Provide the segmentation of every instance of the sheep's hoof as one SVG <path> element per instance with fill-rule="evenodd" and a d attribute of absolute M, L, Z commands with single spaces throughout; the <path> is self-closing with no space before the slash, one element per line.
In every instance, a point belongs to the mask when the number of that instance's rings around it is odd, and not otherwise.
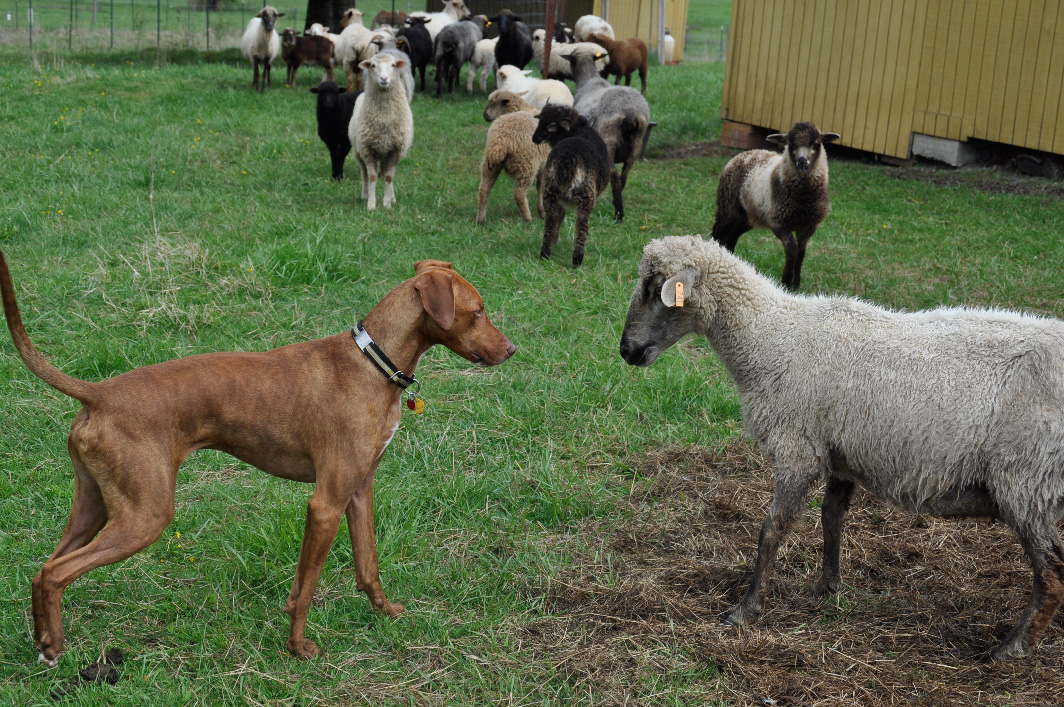
<path fill-rule="evenodd" d="M 722 621 L 725 625 L 738 627 L 749 624 L 755 620 L 760 612 L 756 609 L 746 607 L 741 604 L 734 607 L 722 616 Z"/>
<path fill-rule="evenodd" d="M 620 211 L 616 212 L 615 213 L 615 222 L 619 224 L 623 223 L 624 217 L 624 213 Z"/>
<path fill-rule="evenodd" d="M 1007 640 L 991 650 L 982 660 L 983 663 L 990 663 L 1002 660 L 1017 658 L 1025 656 L 1028 651 L 1021 641 L 1013 641 Z"/>
<path fill-rule="evenodd" d="M 578 255 L 574 254 L 572 261 L 573 267 L 578 267 L 582 264 L 584 257 L 583 253 Z"/>
<path fill-rule="evenodd" d="M 829 578 L 823 575 L 812 589 L 812 594 L 817 597 L 824 597 L 836 594 L 840 591 L 841 583 L 838 578 Z"/>
<path fill-rule="evenodd" d="M 540 258 L 545 260 L 549 260 L 550 258 L 551 252 L 552 251 L 548 250 L 541 249 L 540 254 Z"/>

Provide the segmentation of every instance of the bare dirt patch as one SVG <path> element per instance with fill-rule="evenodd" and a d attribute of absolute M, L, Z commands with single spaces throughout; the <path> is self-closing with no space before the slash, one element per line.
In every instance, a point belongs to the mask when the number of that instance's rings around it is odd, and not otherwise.
<path fill-rule="evenodd" d="M 545 586 L 532 589 L 545 599 L 553 617 L 524 628 L 526 644 L 564 670 L 577 686 L 592 684 L 611 704 L 638 705 L 655 703 L 638 686 L 648 670 L 661 675 L 714 667 L 719 678 L 703 686 L 706 696 L 739 704 L 786 705 L 998 705 L 1057 705 L 1064 694 L 1064 636 L 1059 615 L 1031 657 L 985 666 L 980 658 L 1008 632 L 1027 601 L 1032 575 L 1011 532 L 1000 523 L 943 520 L 899 512 L 858 491 L 846 527 L 842 561 L 844 590 L 833 598 L 817 599 L 809 592 L 819 575 L 821 544 L 819 511 L 810 506 L 800 527 L 782 547 L 760 620 L 744 630 L 725 629 L 718 619 L 746 590 L 759 531 L 772 495 L 772 474 L 759 450 L 744 442 L 717 453 L 698 448 L 661 450 L 640 462 L 638 470 L 652 481 L 647 492 L 629 496 L 618 520 L 587 528 L 578 541 L 580 560 Z"/>

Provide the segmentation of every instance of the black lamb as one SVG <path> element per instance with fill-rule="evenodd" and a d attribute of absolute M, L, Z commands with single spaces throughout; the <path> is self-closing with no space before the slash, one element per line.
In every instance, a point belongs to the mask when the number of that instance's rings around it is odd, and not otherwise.
<path fill-rule="evenodd" d="M 533 51 L 531 33 L 527 25 L 516 16 L 509 9 L 504 9 L 497 15 L 492 17 L 490 21 L 498 26 L 498 40 L 494 50 L 497 66 L 514 65 L 523 70 L 532 59 Z"/>
<path fill-rule="evenodd" d="M 417 16 L 406 18 L 406 26 L 398 30 L 396 34 L 396 48 L 404 52 L 409 56 L 411 72 L 418 70 L 420 74 L 421 91 L 425 91 L 425 78 L 426 68 L 433 59 L 433 40 L 425 26 L 428 18 Z"/>
<path fill-rule="evenodd" d="M 309 89 L 317 95 L 317 104 L 316 113 L 318 128 L 318 134 L 329 150 L 332 164 L 332 178 L 339 181 L 343 179 L 343 165 L 352 148 L 348 133 L 348 129 L 356 100 L 362 91 L 347 92 L 346 88 L 340 87 L 335 81 L 325 80 L 317 87 Z"/>
<path fill-rule="evenodd" d="M 531 140 L 536 144 L 548 143 L 553 147 L 545 163 L 542 180 L 545 226 L 540 255 L 544 259 L 549 258 L 565 215 L 565 204 L 575 204 L 578 209 L 572 263 L 578 267 L 583 261 L 587 240 L 590 214 L 598 198 L 610 183 L 611 164 L 609 150 L 597 131 L 571 107 L 548 103 L 538 116 L 539 122 Z"/>

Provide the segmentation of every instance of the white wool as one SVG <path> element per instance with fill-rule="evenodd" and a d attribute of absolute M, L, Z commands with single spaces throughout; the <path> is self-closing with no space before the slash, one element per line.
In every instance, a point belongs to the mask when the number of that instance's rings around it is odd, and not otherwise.
<path fill-rule="evenodd" d="M 240 49 L 243 56 L 249 60 L 257 59 L 270 65 L 278 55 L 281 47 L 280 37 L 275 30 L 267 32 L 264 27 L 262 21 L 259 17 L 252 17 L 248 24 L 240 42 Z"/>
<path fill-rule="evenodd" d="M 616 39 L 615 34 L 611 25 L 600 17 L 593 15 L 584 15 L 578 19 L 574 27 L 574 35 L 578 43 L 586 41 L 591 34 L 602 34 L 606 36 L 610 39 Z"/>
<path fill-rule="evenodd" d="M 540 79 L 530 76 L 531 70 L 522 70 L 512 65 L 505 65 L 497 70 L 497 89 L 522 95 L 525 102 L 536 108 L 541 108 L 549 102 L 556 105 L 563 105 L 572 106 L 574 102 L 572 93 L 566 84 L 560 81 L 549 79 Z"/>

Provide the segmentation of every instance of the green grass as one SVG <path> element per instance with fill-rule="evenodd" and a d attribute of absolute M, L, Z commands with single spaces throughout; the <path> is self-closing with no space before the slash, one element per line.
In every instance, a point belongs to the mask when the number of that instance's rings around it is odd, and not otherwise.
<path fill-rule="evenodd" d="M 379 617 L 355 589 L 348 539 L 343 528 L 326 566 L 307 632 L 325 651 L 318 662 L 298 663 L 286 653 L 287 617 L 281 612 L 294 572 L 310 487 L 274 479 L 218 453 L 198 453 L 180 471 L 176 520 L 156 544 L 124 563 L 92 572 L 69 588 L 63 605 L 68 647 L 58 670 L 42 670 L 31 642 L 29 580 L 56 545 L 68 513 L 73 488 L 64 436 L 78 406 L 35 379 L 0 336 L 0 553 L 7 560 L 0 576 L 0 704 L 50 704 L 48 689 L 68 681 L 106 645 L 122 647 L 129 659 L 118 685 L 80 691 L 69 704 L 598 704 L 595 682 L 569 674 L 526 642 L 520 629 L 548 611 L 537 588 L 573 560 L 557 540 L 610 515 L 629 489 L 639 454 L 662 445 L 723 444 L 739 436 L 739 407 L 733 388 L 705 341 L 686 340 L 645 371 L 623 365 L 616 348 L 642 245 L 655 236 L 709 231 L 723 156 L 664 159 L 676 147 L 718 138 L 722 65 L 688 63 L 652 69 L 647 97 L 657 122 L 650 160 L 635 167 L 626 195 L 628 221 L 616 226 L 607 199 L 593 214 L 587 259 L 578 271 L 568 266 L 574 217 L 570 213 L 552 261 L 537 258 L 543 222 L 520 222 L 505 178 L 493 191 L 486 228 L 473 223 L 483 140 L 482 96 L 415 97 L 415 145 L 397 171 L 398 208 L 369 214 L 358 200 L 357 166 L 348 160 L 348 182 L 330 182 L 328 154 L 316 137 L 309 74 L 298 89 L 251 93 L 250 68 L 229 52 L 156 66 L 154 52 L 82 55 L 75 61 L 40 54 L 38 70 L 20 52 L 0 51 L 0 243 L 12 268 L 27 329 L 48 358 L 69 374 L 94 381 L 140 366 L 202 351 L 263 349 L 344 331 L 425 258 L 445 258 L 480 289 L 492 320 L 520 347 L 514 359 L 495 369 L 475 370 L 442 348 L 429 353 L 418 372 L 429 409 L 422 416 L 407 415 L 377 474 L 377 531 L 384 589 L 409 612 L 397 621 Z M 1010 194 L 1016 180 L 959 172 L 951 186 L 923 182 L 874 164 L 836 160 L 832 163 L 833 213 L 811 243 L 802 279 L 805 291 L 852 293 L 889 306 L 997 305 L 1062 315 L 1063 216 L 1059 196 Z M 683 645 L 663 648 L 682 669 L 639 677 L 646 704 L 681 704 L 692 700 L 713 668 L 686 658 Z M 743 237 L 737 252 L 774 278 L 782 267 L 782 250 L 770 233 L 755 232 Z"/>

